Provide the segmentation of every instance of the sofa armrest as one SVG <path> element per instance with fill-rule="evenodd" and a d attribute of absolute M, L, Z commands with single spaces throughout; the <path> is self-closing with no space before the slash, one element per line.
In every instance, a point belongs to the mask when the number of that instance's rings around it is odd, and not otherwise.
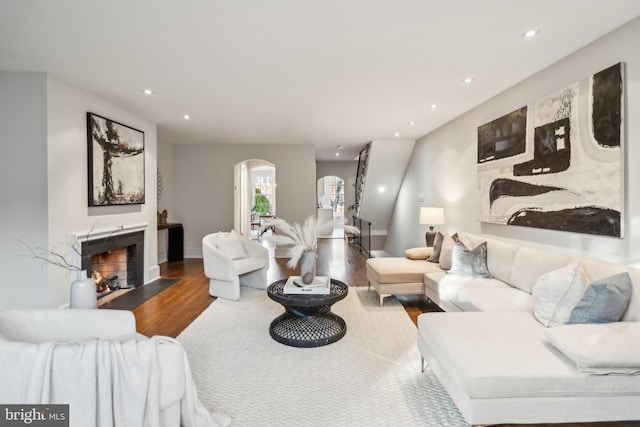
<path fill-rule="evenodd" d="M 183 346 L 177 342 L 159 342 L 157 348 L 160 371 L 160 408 L 163 410 L 180 401 L 185 392 L 185 358 Z"/>
<path fill-rule="evenodd" d="M 9 340 L 37 343 L 58 339 L 81 340 L 98 337 L 102 339 L 116 339 L 125 335 L 131 335 L 136 333 L 136 321 L 132 312 L 124 310 L 76 309 L 33 309 L 29 310 L 10 310 L 0 311 L 0 334 Z"/>

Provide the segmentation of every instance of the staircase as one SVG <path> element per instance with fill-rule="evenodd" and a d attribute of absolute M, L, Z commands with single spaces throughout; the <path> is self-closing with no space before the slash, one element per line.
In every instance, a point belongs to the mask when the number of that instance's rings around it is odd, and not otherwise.
<path fill-rule="evenodd" d="M 395 204 L 415 143 L 411 140 L 373 140 L 360 152 L 356 177 L 355 216 L 360 219 L 370 223 L 370 232 L 371 246 L 368 250 L 377 250 L 382 249 Z"/>
<path fill-rule="evenodd" d="M 367 168 L 368 163 L 369 151 L 371 144 L 372 143 L 368 143 L 365 147 L 360 153 L 358 159 L 358 165 L 356 181 L 355 208 L 356 216 L 359 216 L 360 212 L 360 207 L 364 192 L 366 178 Z"/>

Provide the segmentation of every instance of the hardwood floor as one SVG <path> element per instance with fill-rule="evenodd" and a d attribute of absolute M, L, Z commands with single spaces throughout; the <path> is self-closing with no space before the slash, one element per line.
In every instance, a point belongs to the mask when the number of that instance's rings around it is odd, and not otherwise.
<path fill-rule="evenodd" d="M 181 279 L 176 283 L 132 310 L 136 318 L 138 331 L 147 336 L 160 335 L 176 337 L 201 313 L 216 299 L 208 294 L 208 280 L 205 276 L 201 259 L 186 259 L 182 261 L 161 264 L 161 277 Z M 317 274 L 329 276 L 342 281 L 352 286 L 368 286 L 364 265 L 367 257 L 358 251 L 357 247 L 348 244 L 342 239 L 320 239 L 318 248 Z M 269 283 L 299 273 L 299 269 L 289 269 L 286 265 L 287 259 L 273 257 L 273 248 L 266 242 L 262 243 L 270 249 L 271 254 L 268 275 Z M 425 311 L 438 310 L 437 306 L 427 303 L 426 298 L 421 296 L 405 296 L 400 299 L 412 319 L 416 322 L 417 316 Z"/>
<path fill-rule="evenodd" d="M 208 295 L 208 279 L 204 275 L 202 259 L 186 259 L 182 261 L 161 264 L 161 277 L 181 279 L 176 283 L 132 310 L 136 318 L 138 331 L 146 336 L 161 335 L 176 337 L 216 299 Z M 318 245 L 318 255 L 317 274 L 329 276 L 342 281 L 352 286 L 368 286 L 364 266 L 367 258 L 354 246 L 341 239 L 321 239 Z M 398 297 L 411 318 L 416 324 L 418 315 L 427 311 L 441 311 L 434 303 L 428 303 L 425 296 L 407 296 Z M 299 269 L 290 270 L 286 265 L 287 259 L 273 258 L 273 248 L 270 248 L 270 266 L 268 274 L 269 283 L 299 273 Z M 640 422 L 605 422 L 596 423 L 539 424 L 535 427 L 640 427 Z M 509 425 L 503 425 L 503 427 L 527 427 L 523 425 Z M 267 243 L 263 242 L 265 246 L 269 247 Z"/>

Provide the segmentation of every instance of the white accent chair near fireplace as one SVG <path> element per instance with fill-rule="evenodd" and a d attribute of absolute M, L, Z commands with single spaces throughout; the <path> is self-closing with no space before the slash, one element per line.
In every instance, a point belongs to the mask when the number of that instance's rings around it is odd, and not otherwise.
<path fill-rule="evenodd" d="M 238 300 L 240 296 L 240 285 L 261 289 L 267 289 L 267 271 L 269 266 L 268 249 L 255 242 L 241 236 L 234 231 L 229 232 L 220 232 L 207 235 L 202 239 L 203 259 L 205 274 L 210 280 L 209 292 L 211 296 L 232 300 Z"/>

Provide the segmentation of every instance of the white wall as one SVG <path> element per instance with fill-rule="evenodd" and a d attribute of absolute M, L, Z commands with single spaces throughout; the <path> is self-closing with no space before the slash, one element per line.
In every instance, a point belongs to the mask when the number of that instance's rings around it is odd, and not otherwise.
<path fill-rule="evenodd" d="M 161 198 L 157 202 L 157 208 L 159 212 L 161 212 L 166 209 L 168 214 L 168 222 L 174 222 L 173 217 L 174 214 L 173 209 L 173 145 L 162 141 L 158 140 L 157 147 L 157 163 L 162 179 L 163 186 Z"/>
<path fill-rule="evenodd" d="M 71 257 L 70 237 L 73 233 L 128 224 L 149 223 L 146 243 L 148 251 L 144 282 L 158 278 L 156 218 L 156 127 L 132 113 L 100 98 L 41 73 L 0 73 L 0 137 L 3 149 L 0 172 L 0 196 L 3 200 L 1 228 L 3 237 L 0 247 L 0 270 L 2 274 L 0 308 L 31 308 L 60 307 L 68 305 L 70 284 L 76 276 L 61 268 L 47 265 L 27 255 L 28 250 L 18 244 L 16 239 L 22 240 L 33 248 L 46 248 Z M 88 207 L 87 166 L 87 133 L 86 114 L 90 111 L 142 130 L 145 134 L 146 201 L 144 205 L 121 207 Z"/>
<path fill-rule="evenodd" d="M 371 222 L 371 236 L 378 236 L 375 241 L 379 242 L 386 238 L 399 191 L 401 187 L 407 165 L 410 161 L 415 142 L 411 140 L 376 140 L 371 142 L 369 152 L 364 191 L 360 207 L 360 218 Z M 372 248 L 377 250 L 382 248 L 372 243 Z"/>
<path fill-rule="evenodd" d="M 316 183 L 315 148 L 310 145 L 177 145 L 173 148 L 173 196 L 175 221 L 184 224 L 185 240 L 185 257 L 201 257 L 201 239 L 208 233 L 232 229 L 234 225 L 234 207 L 233 194 L 234 165 L 242 161 L 253 159 L 261 159 L 273 163 L 276 168 L 276 194 L 277 216 L 286 220 L 302 223 L 308 215 L 315 215 L 315 187 Z"/>
<path fill-rule="evenodd" d="M 162 182 L 162 193 L 160 197 L 157 201 L 157 208 L 158 212 L 162 212 L 163 210 L 167 210 L 167 222 L 171 223 L 174 222 L 173 199 L 173 145 L 162 141 L 158 138 L 157 145 L 157 164 Z M 158 230 L 157 243 L 157 262 L 160 264 L 168 260 L 168 230 Z"/>
<path fill-rule="evenodd" d="M 157 260 L 157 222 L 156 161 L 157 147 L 156 126 L 133 113 L 94 95 L 53 78 L 48 77 L 48 160 L 49 174 L 48 178 L 49 210 L 49 245 L 56 245 L 65 242 L 71 233 L 130 224 L 149 223 L 145 245 L 148 256 L 145 262 L 145 283 L 160 276 Z M 144 132 L 145 146 L 145 205 L 88 207 L 87 182 L 87 131 L 86 112 L 93 112 Z M 50 305 L 54 307 L 62 306 L 68 303 L 70 284 L 73 278 L 64 269 L 49 268 Z"/>
<path fill-rule="evenodd" d="M 29 250 L 19 243 L 18 239 L 33 246 L 37 244 L 48 247 L 47 152 L 47 98 L 45 73 L 11 73 L 1 72 L 0 77 L 0 181 L 0 269 L 2 276 L 0 283 L 0 309 L 14 308 L 45 307 L 49 305 L 49 295 L 47 281 L 49 268 L 28 256 Z"/>
<path fill-rule="evenodd" d="M 585 253 L 620 262 L 632 263 L 640 260 L 640 169 L 636 167 L 640 160 L 640 88 L 640 50 L 636 47 L 640 36 L 640 18 L 633 21 L 500 94 L 417 141 L 394 211 L 384 252 L 399 256 L 406 247 L 423 245 L 426 226 L 418 225 L 419 206 L 444 206 L 446 224 L 437 228 L 449 232 L 461 230 L 492 235 L 544 245 L 553 245 L 574 253 Z M 477 127 L 525 105 L 530 105 L 536 100 L 621 61 L 626 63 L 627 180 L 625 235 L 624 239 L 522 227 L 481 223 L 477 221 Z M 418 195 L 424 195 L 424 202 L 418 203 Z M 500 64 L 496 64 L 496 73 L 500 70 Z"/>

